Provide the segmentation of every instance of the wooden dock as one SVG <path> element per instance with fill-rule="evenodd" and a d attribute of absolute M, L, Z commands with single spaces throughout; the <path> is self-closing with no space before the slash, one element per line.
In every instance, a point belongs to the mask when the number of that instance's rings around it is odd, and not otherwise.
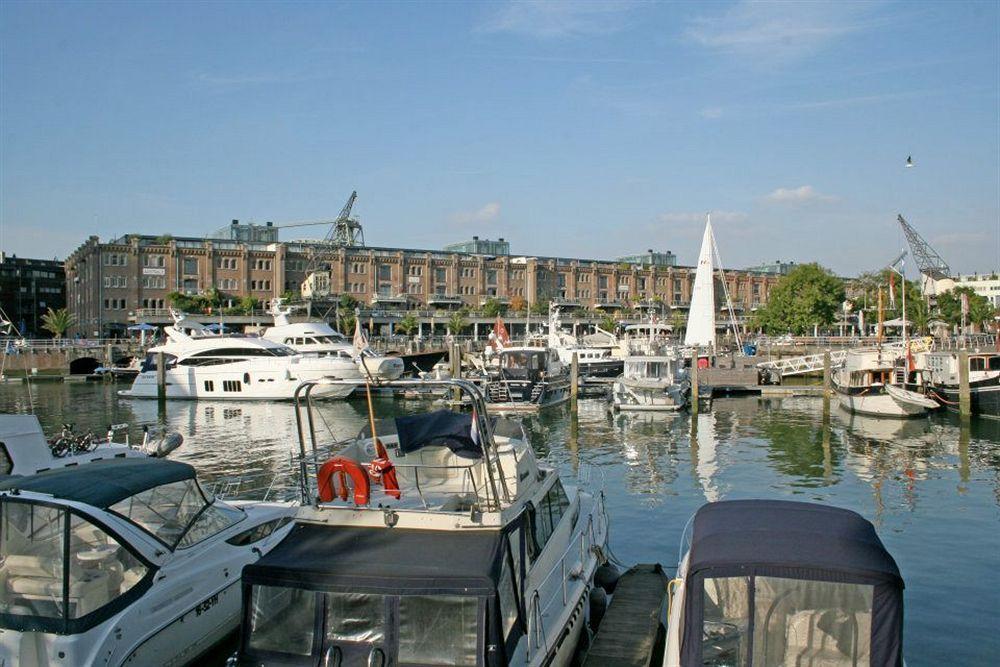
<path fill-rule="evenodd" d="M 584 667 L 648 667 L 659 664 L 662 655 L 665 632 L 663 622 L 667 597 L 667 585 L 669 580 L 659 564 L 639 564 L 630 569 L 619 580 L 610 605 L 584 662 Z"/>

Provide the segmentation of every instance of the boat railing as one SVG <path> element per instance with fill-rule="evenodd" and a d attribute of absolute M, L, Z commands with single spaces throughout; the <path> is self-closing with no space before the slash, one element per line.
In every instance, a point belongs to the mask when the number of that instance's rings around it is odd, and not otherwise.
<path fill-rule="evenodd" d="M 528 611 L 528 643 L 527 650 L 529 662 L 534 651 L 541 650 L 547 653 L 548 645 L 546 637 L 545 620 L 553 606 L 564 608 L 569 602 L 569 594 L 570 580 L 583 577 L 588 555 L 592 551 L 601 547 L 602 536 L 606 535 L 607 527 L 603 493 L 594 494 L 594 507 L 587 519 L 587 525 L 571 540 L 557 560 L 530 594 L 530 607 Z M 541 602 L 542 595 L 547 595 L 547 602 Z"/>
<path fill-rule="evenodd" d="M 263 502 L 270 502 L 282 500 L 289 500 L 294 498 L 294 469 L 290 469 L 283 472 L 275 472 L 263 471 L 242 474 L 238 477 L 227 477 L 215 480 L 211 484 L 209 488 L 209 494 L 220 500 L 228 501 L 235 500 L 251 500 Z"/>
<path fill-rule="evenodd" d="M 479 507 L 484 511 L 499 511 L 504 504 L 509 504 L 513 498 L 512 490 L 508 484 L 494 436 L 493 427 L 487 414 L 486 401 L 481 389 L 470 381 L 452 378 L 444 379 L 425 379 L 416 380 L 375 380 L 370 383 L 375 387 L 397 389 L 437 387 L 457 390 L 460 396 L 464 394 L 469 397 L 483 452 L 482 463 L 484 471 L 481 494 L 477 490 Z M 301 474 L 300 487 L 303 503 L 316 504 L 318 495 L 313 487 L 314 475 L 308 475 L 309 460 L 315 465 L 318 461 L 320 447 L 316 432 L 316 413 L 313 402 L 313 393 L 317 388 L 346 385 L 363 386 L 364 382 L 331 378 L 322 378 L 301 383 L 297 388 L 294 396 L 297 431 L 299 442 L 299 459 Z"/>

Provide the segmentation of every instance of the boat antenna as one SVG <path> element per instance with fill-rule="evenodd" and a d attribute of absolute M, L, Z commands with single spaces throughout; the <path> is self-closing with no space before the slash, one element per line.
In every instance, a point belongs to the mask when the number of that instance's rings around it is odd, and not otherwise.
<path fill-rule="evenodd" d="M 363 349 L 358 349 L 358 357 L 365 374 L 365 386 L 368 412 L 372 438 L 376 452 L 377 458 L 387 458 L 387 452 L 377 436 L 374 414 L 371 387 L 373 380 L 372 376 L 368 368 Z M 361 332 L 360 315 L 360 309 L 355 309 L 355 321 L 356 325 L 355 344 L 359 348 L 362 341 L 367 348 L 367 341 Z"/>

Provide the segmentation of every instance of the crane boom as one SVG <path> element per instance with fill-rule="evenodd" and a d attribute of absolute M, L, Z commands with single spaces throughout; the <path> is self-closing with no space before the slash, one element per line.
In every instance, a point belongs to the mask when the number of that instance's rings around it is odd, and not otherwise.
<path fill-rule="evenodd" d="M 940 280 L 950 277 L 950 267 L 945 261 L 902 216 L 898 214 L 897 219 L 902 228 L 911 249 L 914 258 L 921 273 L 934 280 Z"/>

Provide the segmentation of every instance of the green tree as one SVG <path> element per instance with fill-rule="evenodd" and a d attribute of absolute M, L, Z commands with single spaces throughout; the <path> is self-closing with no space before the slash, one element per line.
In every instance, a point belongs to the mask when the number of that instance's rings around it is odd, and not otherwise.
<path fill-rule="evenodd" d="M 755 312 L 751 324 L 769 334 L 795 333 L 800 335 L 812 332 L 814 325 L 824 327 L 833 324 L 846 295 L 843 281 L 815 263 L 797 265 L 792 271 L 781 279 L 769 295 L 767 304 Z"/>
<path fill-rule="evenodd" d="M 604 315 L 599 323 L 599 327 L 605 331 L 612 333 L 614 333 L 618 325 L 618 320 L 614 317 L 610 315 Z"/>
<path fill-rule="evenodd" d="M 937 305 L 941 318 L 953 325 L 961 325 L 962 321 L 961 308 L 961 294 L 968 294 L 969 308 L 965 323 L 988 328 L 990 320 L 995 316 L 996 310 L 989 302 L 987 298 L 977 294 L 969 287 L 961 286 L 937 296 Z"/>
<path fill-rule="evenodd" d="M 504 314 L 506 308 L 497 298 L 488 298 L 483 306 L 483 313 L 488 317 L 496 317 Z"/>
<path fill-rule="evenodd" d="M 419 321 L 413 314 L 408 314 L 395 323 L 394 330 L 405 335 L 411 335 L 417 331 L 419 327 Z"/>
<path fill-rule="evenodd" d="M 671 312 L 670 323 L 674 334 L 679 334 L 685 331 L 687 322 L 687 317 L 683 311 L 676 309 Z"/>
<path fill-rule="evenodd" d="M 285 290 L 281 295 L 281 299 L 286 303 L 296 303 L 302 301 L 300 292 L 293 290 Z"/>
<path fill-rule="evenodd" d="M 532 314 L 541 315 L 547 315 L 549 307 L 549 300 L 539 300 L 530 306 L 530 310 Z"/>
<path fill-rule="evenodd" d="M 256 309 L 260 307 L 260 302 L 257 297 L 249 296 L 243 296 L 239 302 L 239 310 L 245 315 L 250 315 Z"/>
<path fill-rule="evenodd" d="M 68 329 L 72 327 L 77 321 L 76 316 L 72 314 L 64 307 L 54 311 L 50 306 L 45 314 L 42 315 L 42 328 L 52 333 L 54 337 L 58 339 L 63 337 Z"/>
<path fill-rule="evenodd" d="M 468 326 L 468 322 L 465 316 L 465 310 L 462 309 L 452 313 L 448 320 L 448 329 L 452 335 L 460 335 Z"/>
<path fill-rule="evenodd" d="M 167 298 L 171 305 L 177 309 L 186 313 L 200 312 L 203 308 L 197 298 L 186 295 L 180 292 L 175 291 L 168 294 Z"/>
<path fill-rule="evenodd" d="M 352 310 L 350 313 L 342 314 L 340 318 L 340 326 L 339 331 L 346 336 L 350 337 L 353 336 L 356 324 L 356 318 Z"/>
<path fill-rule="evenodd" d="M 358 307 L 359 303 L 356 299 L 349 294 L 342 294 L 338 302 L 340 310 L 353 312 L 354 309 Z"/>

